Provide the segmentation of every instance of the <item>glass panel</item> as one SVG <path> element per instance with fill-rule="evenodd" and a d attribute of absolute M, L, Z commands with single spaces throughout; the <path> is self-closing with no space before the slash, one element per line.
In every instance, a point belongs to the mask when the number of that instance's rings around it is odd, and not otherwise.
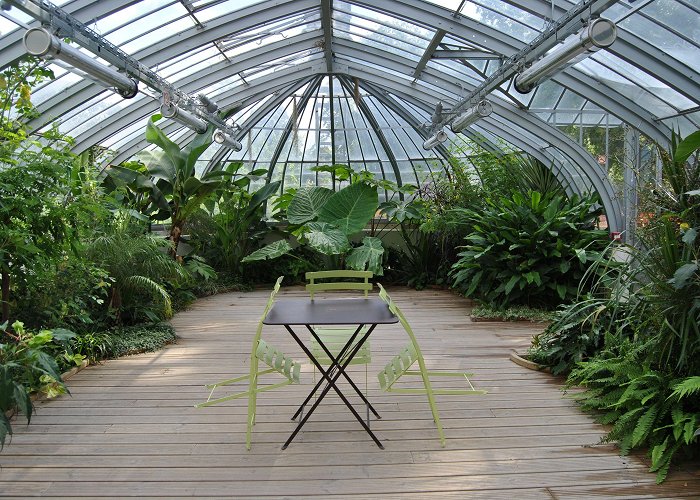
<path fill-rule="evenodd" d="M 697 44 L 700 44 L 700 29 L 698 29 L 699 21 L 697 12 L 674 0 L 655 0 L 642 8 L 641 11 L 657 22 L 670 28 L 688 37 Z M 696 7 L 699 8 L 698 2 L 694 2 Z"/>
<path fill-rule="evenodd" d="M 666 29 L 659 24 L 642 16 L 637 15 L 629 17 L 618 24 L 619 28 L 632 32 L 682 62 L 686 64 L 694 58 L 697 60 L 700 56 L 698 47 L 685 40 Z"/>

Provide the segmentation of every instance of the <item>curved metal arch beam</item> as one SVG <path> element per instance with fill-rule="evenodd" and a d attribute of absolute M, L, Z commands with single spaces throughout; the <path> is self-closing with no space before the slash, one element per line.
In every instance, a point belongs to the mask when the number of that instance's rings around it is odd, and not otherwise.
<path fill-rule="evenodd" d="M 276 56 L 279 51 L 286 51 L 287 47 L 304 49 L 320 36 L 321 31 L 315 31 L 302 34 L 292 45 L 289 41 L 280 42 L 266 50 L 260 49 L 244 54 L 234 63 L 223 61 L 210 66 L 206 70 L 189 75 L 176 82 L 179 88 L 188 93 L 196 93 L 211 85 L 245 69 L 259 65 L 269 55 Z M 128 116 L 135 111 L 140 111 L 143 107 L 142 99 L 137 102 L 129 105 L 105 120 L 97 127 L 93 128 L 86 134 L 81 134 L 74 147 L 74 151 L 79 152 L 103 140 L 119 130 L 123 123 L 129 123 Z M 213 100 L 218 101 L 218 95 Z"/>
<path fill-rule="evenodd" d="M 568 170 L 562 169 L 556 159 L 543 153 L 543 149 L 537 147 L 533 143 L 523 140 L 521 134 L 514 133 L 511 126 L 510 128 L 502 126 L 498 120 L 490 120 L 486 123 L 490 124 L 486 128 L 480 120 L 479 126 L 504 139 L 509 143 L 518 148 L 540 159 L 546 158 L 545 164 L 553 164 L 558 169 L 554 172 L 566 184 L 574 184 L 574 179 Z M 484 145 L 484 138 L 469 128 L 469 127 L 460 132 L 478 143 Z M 422 108 L 427 112 L 433 111 L 430 107 L 426 107 L 412 96 L 406 96 L 407 102 L 412 102 L 417 106 Z M 493 152 L 503 154 L 502 150 L 494 145 L 489 141 L 485 143 L 491 146 L 490 150 Z M 446 148 L 442 147 L 444 155 L 448 153 Z"/>
<path fill-rule="evenodd" d="M 557 80 L 567 88 L 598 104 L 604 109 L 621 118 L 642 131 L 657 142 L 664 143 L 668 140 L 664 131 L 666 127 L 658 123 L 651 114 L 632 101 L 596 80 L 581 73 L 574 77 L 566 72 L 557 75 Z M 416 81 L 429 83 L 442 90 L 458 84 L 457 90 L 451 91 L 459 96 L 459 91 L 474 87 L 457 78 L 438 71 L 434 68 L 427 67 L 423 72 L 426 77 Z M 376 66 L 388 68 L 400 74 L 407 75 L 404 69 L 408 68 L 410 60 L 394 54 L 387 54 L 381 57 L 377 54 L 367 51 L 359 62 L 365 61 Z M 357 66 L 359 61 L 346 59 L 343 53 L 336 53 L 336 58 L 348 65 Z M 398 82 L 408 82 L 408 76 L 402 79 L 394 75 L 386 76 Z M 581 91 L 582 86 L 586 87 L 586 92 Z M 366 70 L 371 72 L 371 67 Z"/>
<path fill-rule="evenodd" d="M 402 186 L 403 184 L 397 160 L 393 152 L 383 131 L 381 130 L 377 121 L 373 114 L 365 102 L 361 98 L 357 104 L 360 111 L 371 125 L 387 155 L 395 177 L 398 186 Z M 352 94 L 352 84 L 347 79 L 347 77 L 338 77 L 338 80 L 348 93 Z M 380 161 L 380 167 L 385 178 L 384 169 Z M 402 200 L 403 198 L 403 193 L 399 193 Z"/>
<path fill-rule="evenodd" d="M 269 0 L 224 15 L 208 21 L 206 30 L 194 26 L 136 52 L 131 56 L 148 67 L 154 67 L 163 62 L 182 55 L 235 32 L 244 31 L 275 20 L 318 8 L 317 0 Z M 103 92 L 105 88 L 89 81 L 84 80 L 66 89 L 37 108 L 40 113 L 48 113 L 52 120 L 70 110 L 83 104 Z M 36 128 L 43 126 L 47 122 L 37 122 Z"/>
<path fill-rule="evenodd" d="M 525 130 L 537 130 L 541 136 L 546 142 L 555 147 L 571 160 L 572 165 L 562 165 L 562 170 L 568 170 L 570 178 L 574 178 L 581 174 L 589 179 L 593 188 L 599 193 L 606 211 L 609 215 L 609 224 L 612 231 L 619 230 L 620 224 L 621 210 L 615 198 L 613 188 L 606 176 L 603 176 L 591 155 L 585 150 L 562 133 L 532 115 L 508 105 L 504 106 L 499 99 L 492 99 L 492 105 L 498 109 L 497 114 L 511 121 Z M 348 72 L 352 76 L 360 77 L 380 85 L 386 86 L 392 83 L 380 72 L 368 74 L 367 68 L 360 68 L 358 72 L 353 68 L 348 68 Z M 432 96 L 432 93 L 415 86 L 409 89 L 408 95 L 414 95 L 416 99 L 415 105 L 425 108 L 426 96 Z M 398 84 L 394 91 L 406 94 L 407 88 Z M 454 97 L 446 96 L 447 102 L 455 103 Z M 529 149 L 533 149 L 531 145 Z"/>
<path fill-rule="evenodd" d="M 563 183 L 565 187 L 572 186 L 567 191 L 570 193 L 579 191 L 577 184 L 568 169 L 563 168 L 557 158 L 547 153 L 545 148 L 539 148 L 529 142 L 522 139 L 522 135 L 514 132 L 512 127 L 505 126 L 498 121 L 492 119 L 487 122 L 490 126 L 484 127 L 481 121 L 479 123 L 480 127 L 486 129 L 490 132 L 504 139 L 509 143 L 535 157 L 541 161 L 546 165 L 551 165 L 555 174 Z M 468 128 L 460 132 L 483 145 L 484 142 L 482 136 Z M 417 106 L 421 107 L 428 112 L 433 111 L 429 107 L 425 107 L 422 103 L 409 96 L 407 101 L 412 102 Z M 497 153 L 504 153 L 501 149 L 492 146 L 491 150 Z M 364 86 L 372 85 L 365 81 Z M 442 147 L 446 152 L 446 148 Z"/>
<path fill-rule="evenodd" d="M 244 107 L 262 98 L 295 82 L 320 72 L 324 61 L 321 59 L 314 64 L 308 64 L 275 73 L 273 77 L 268 79 L 260 85 L 243 89 L 234 89 L 220 95 L 216 100 L 223 110 L 231 106 Z M 116 164 L 126 160 L 142 149 L 145 144 L 145 138 L 132 140 L 120 147 L 119 153 L 111 161 Z M 194 131 L 185 135 L 192 137 Z M 179 128 L 184 128 L 180 124 Z"/>
<path fill-rule="evenodd" d="M 240 55 L 235 62 L 221 61 L 211 65 L 204 70 L 184 77 L 174 82 L 182 90 L 189 93 L 194 93 L 232 75 L 251 68 L 257 67 L 269 60 L 296 53 L 313 47 L 313 43 L 323 35 L 321 29 L 299 35 L 293 39 L 289 39 L 273 43 L 268 46 L 255 49 Z M 85 103 L 94 97 L 95 84 L 84 80 L 79 83 L 80 90 L 72 98 L 68 99 L 58 95 L 39 106 L 38 111 L 43 115 L 30 122 L 30 126 L 38 129 L 51 122 L 54 116 L 60 116 Z M 140 100 L 135 103 L 127 105 L 121 112 L 126 112 L 142 105 Z M 78 144 L 92 139 L 79 137 Z M 104 92 L 104 88 L 97 86 L 99 93 Z"/>
<path fill-rule="evenodd" d="M 463 29 L 468 26 L 478 29 L 489 31 L 496 31 L 492 29 L 470 20 L 457 22 L 453 18 L 446 20 L 450 22 L 450 27 L 456 29 Z M 155 50 L 161 59 L 164 57 L 165 51 L 169 50 L 173 50 L 173 47 L 167 47 L 166 43 L 169 39 L 165 40 L 145 49 L 137 55 L 147 57 L 148 53 Z M 491 33 L 491 36 L 497 36 L 504 48 L 502 50 L 507 51 L 509 46 L 511 51 L 514 51 L 513 44 L 517 42 L 500 34 Z M 433 13 L 434 17 L 438 19 L 446 13 L 444 12 L 450 12 L 435 6 L 425 5 L 421 3 L 420 6 Z M 273 9 L 279 9 L 279 7 L 265 8 L 268 2 L 264 2 L 251 9 L 251 14 L 258 14 L 262 12 L 269 14 Z M 76 107 L 76 100 L 62 95 L 61 104 L 64 108 L 68 106 Z M 215 30 L 207 29 L 204 33 L 208 33 L 205 40 L 201 39 L 198 40 L 199 46 L 208 42 Z M 393 0 L 397 5 L 410 5 L 415 4 L 415 0 Z M 586 95 L 585 89 L 577 88 L 577 85 L 572 85 L 571 89 L 582 95 Z M 84 102 L 93 96 L 93 91 L 86 94 L 82 94 L 81 100 Z M 289 15 L 290 4 L 284 3 L 285 10 L 281 17 Z M 293 11 L 297 12 L 307 10 L 309 6 L 297 6 Z M 49 115 L 61 115 L 62 109 L 55 109 L 54 112 L 49 111 Z M 338 47 L 343 44 L 344 40 L 338 40 L 334 46 L 334 50 L 338 51 Z M 623 117 L 625 109 L 630 106 L 626 106 L 622 111 L 612 111 L 617 115 Z M 216 19 L 219 23 L 219 28 L 223 18 L 227 18 L 231 15 L 227 15 Z M 485 42 L 492 46 L 494 45 L 494 39 L 489 41 L 484 37 Z M 256 24 L 248 20 L 245 26 L 251 27 Z M 645 123 L 654 126 L 658 125 L 652 121 L 648 120 Z M 406 67 L 408 71 L 412 70 L 413 63 Z M 198 36 L 204 36 L 202 31 L 199 30 Z M 177 34 L 176 37 L 185 36 L 183 33 Z M 665 132 L 660 132 L 660 136 L 665 137 Z M 177 52 L 184 52 L 178 46 Z M 642 123 L 638 121 L 629 120 L 634 123 Z M 617 102 L 620 100 L 612 100 L 612 102 Z M 360 1 L 354 3 L 363 4 Z M 100 88 L 97 94 L 103 90 Z M 629 102 L 632 107 L 634 103 Z M 412 9 L 415 9 L 415 5 L 413 5 Z M 279 10 L 275 13 L 279 15 Z M 227 27 L 228 31 L 232 28 Z"/>
<path fill-rule="evenodd" d="M 607 85 L 603 93 L 596 90 L 604 85 L 579 71 L 567 70 L 558 74 L 552 79 L 565 87 L 591 101 L 627 122 L 637 127 L 647 135 L 662 143 L 668 140 L 669 128 L 657 121 L 653 115 L 630 99 L 619 93 Z M 366 61 L 377 66 L 389 68 L 398 73 L 405 75 L 407 83 L 414 64 L 412 60 L 395 54 L 389 53 L 380 54 L 381 49 L 374 49 L 359 51 L 360 44 L 353 42 L 342 40 L 335 43 L 336 58 L 345 60 L 349 57 L 361 61 Z M 424 81 L 439 87 L 445 82 L 456 82 L 458 79 L 428 65 L 423 71 L 421 79 L 416 81 Z M 458 81 L 468 90 L 474 86 L 462 80 Z M 350 52 L 344 52 L 342 48 L 347 48 Z"/>
<path fill-rule="evenodd" d="M 297 80 L 292 84 L 278 91 L 276 95 L 252 114 L 244 123 L 240 125 L 240 129 L 235 132 L 235 139 L 239 141 L 248 133 L 252 130 L 255 125 L 263 119 L 271 112 L 302 87 L 312 81 L 316 76 L 314 75 L 309 77 Z M 222 147 L 215 153 L 204 171 L 206 172 L 212 169 L 214 165 L 222 161 L 228 150 Z"/>
<path fill-rule="evenodd" d="M 294 128 L 294 124 L 291 118 L 290 118 L 287 123 L 280 139 L 270 160 L 266 182 L 269 183 L 273 176 L 274 168 L 279 159 L 285 144 L 289 138 Z M 312 82 L 300 98 L 299 106 L 303 109 L 305 107 L 315 91 L 320 85 L 324 77 L 317 74 L 316 81 Z M 285 162 L 281 175 L 280 193 L 284 191 L 285 178 L 286 174 L 287 162 Z M 322 63 L 325 65 L 325 56 Z"/>

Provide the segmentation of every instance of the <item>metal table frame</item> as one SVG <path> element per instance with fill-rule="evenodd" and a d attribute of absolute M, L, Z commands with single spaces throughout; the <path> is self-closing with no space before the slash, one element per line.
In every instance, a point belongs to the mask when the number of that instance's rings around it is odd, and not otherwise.
<path fill-rule="evenodd" d="M 269 312 L 263 323 L 267 325 L 281 325 L 286 329 L 321 373 L 321 378 L 292 417 L 294 421 L 325 382 L 326 383 L 315 402 L 301 419 L 293 432 L 281 448 L 286 449 L 331 389 L 334 390 L 379 448 L 385 448 L 337 385 L 340 376 L 345 378 L 357 394 L 377 418 L 381 418 L 368 400 L 351 379 L 345 370 L 377 325 L 397 323 L 398 319 L 381 299 L 369 298 L 356 299 L 329 299 L 312 301 L 307 299 L 282 299 L 277 301 Z M 337 356 L 333 355 L 314 330 L 314 326 L 337 326 L 339 325 L 357 325 L 356 329 Z M 325 369 L 294 330 L 292 326 L 304 326 L 319 344 L 331 361 L 330 365 Z M 367 331 L 361 334 L 364 326 L 368 326 Z"/>

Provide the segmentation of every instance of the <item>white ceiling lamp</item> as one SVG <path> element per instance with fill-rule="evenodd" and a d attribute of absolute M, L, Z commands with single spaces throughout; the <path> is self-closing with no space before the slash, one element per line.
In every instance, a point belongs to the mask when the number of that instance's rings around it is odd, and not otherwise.
<path fill-rule="evenodd" d="M 492 112 L 493 108 L 490 102 L 486 100 L 482 100 L 477 104 L 455 118 L 451 125 L 450 125 L 452 132 L 457 133 L 461 131 L 481 118 L 489 116 Z"/>
<path fill-rule="evenodd" d="M 443 143 L 447 140 L 447 135 L 444 131 L 440 130 L 426 140 L 423 144 L 423 149 L 429 150 Z"/>
<path fill-rule="evenodd" d="M 616 40 L 617 32 L 615 23 L 605 18 L 599 18 L 593 20 L 577 34 L 570 37 L 550 52 L 517 75 L 514 80 L 514 88 L 521 93 L 528 93 L 540 82 L 550 77 L 555 73 L 562 69 L 564 65 L 577 62 L 574 58 L 583 54 L 587 56 L 601 48 L 609 47 Z"/>
<path fill-rule="evenodd" d="M 213 140 L 217 143 L 234 151 L 240 151 L 242 148 L 242 144 L 234 139 L 234 138 L 225 132 L 221 130 L 216 130 L 213 135 Z"/>
<path fill-rule="evenodd" d="M 171 119 L 180 123 L 190 128 L 201 135 L 206 132 L 208 127 L 207 122 L 191 113 L 178 107 L 178 106 L 172 103 L 163 103 L 160 108 L 160 111 L 163 117 Z"/>
<path fill-rule="evenodd" d="M 123 98 L 133 98 L 138 92 L 138 86 L 137 81 L 110 67 L 106 66 L 75 48 L 63 42 L 44 28 L 35 27 L 26 31 L 23 37 L 23 41 L 25 48 L 29 54 L 49 60 L 56 59 L 93 77 L 107 86 L 115 89 Z"/>

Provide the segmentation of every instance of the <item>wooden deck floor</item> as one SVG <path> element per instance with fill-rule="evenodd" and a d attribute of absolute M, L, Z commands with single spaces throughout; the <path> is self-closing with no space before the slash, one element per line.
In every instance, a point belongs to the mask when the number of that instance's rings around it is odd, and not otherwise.
<path fill-rule="evenodd" d="M 196 409 L 192 405 L 207 398 L 204 384 L 246 372 L 251 336 L 269 291 L 227 294 L 204 299 L 173 319 L 180 340 L 162 351 L 115 360 L 81 371 L 68 382 L 72 396 L 39 403 L 30 426 L 15 422 L 15 436 L 0 454 L 0 496 L 198 497 L 409 498 L 658 498 L 700 497 L 700 475 L 696 469 L 673 470 L 665 484 L 657 486 L 642 456 L 620 458 L 611 446 L 598 444 L 605 430 L 562 395 L 558 379 L 514 365 L 508 358 L 512 350 L 525 348 L 538 328 L 524 324 L 470 323 L 466 301 L 445 291 L 410 291 L 397 288 L 391 295 L 409 317 L 430 368 L 474 370 L 474 384 L 489 391 L 487 396 L 440 396 L 438 400 L 448 445 L 441 449 L 425 397 L 388 394 L 379 391 L 375 374 L 407 340 L 399 326 L 379 326 L 372 338 L 373 361 L 368 379 L 369 395 L 384 418 L 371 424 L 387 448 L 379 450 L 337 398 L 327 399 L 290 447 L 284 452 L 279 447 L 294 428 L 289 415 L 309 390 L 314 375 L 307 361 L 302 386 L 290 386 L 261 395 L 252 451 L 244 450 L 246 400 L 236 400 L 212 408 Z M 299 349 L 283 330 L 267 327 L 265 337 L 302 360 Z M 353 367 L 353 377 L 364 387 L 365 369 Z M 301 289 L 283 289 L 279 297 L 302 294 Z"/>

